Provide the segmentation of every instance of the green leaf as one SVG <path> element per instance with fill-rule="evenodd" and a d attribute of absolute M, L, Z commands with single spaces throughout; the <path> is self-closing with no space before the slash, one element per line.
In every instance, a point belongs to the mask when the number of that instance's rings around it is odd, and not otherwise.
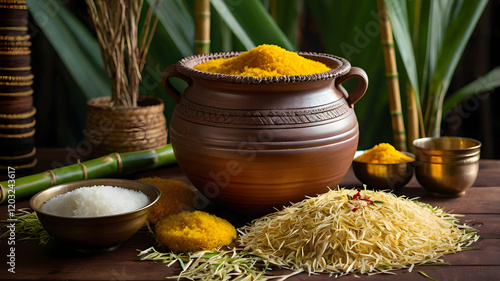
<path fill-rule="evenodd" d="M 408 2 L 403 0 L 385 0 L 393 30 L 394 37 L 406 71 L 406 75 L 415 91 L 416 100 L 420 105 L 424 124 L 421 124 L 428 135 L 436 136 L 440 133 L 444 99 L 463 51 L 485 7 L 487 0 L 443 0 L 425 1 L 417 0 Z M 407 8 L 406 3 L 411 3 Z"/>
<path fill-rule="evenodd" d="M 486 93 L 491 91 L 500 86 L 500 65 L 486 74 L 465 86 L 454 93 L 452 95 L 448 96 L 443 105 L 443 112 L 450 111 L 454 106 L 462 101 L 467 98 L 476 94 Z"/>
<path fill-rule="evenodd" d="M 234 1 L 226 0 L 211 0 L 212 5 L 234 34 L 247 50 L 261 44 L 274 44 L 282 47 L 288 50 L 295 50 L 295 46 L 290 41 L 263 6 L 261 2 L 257 0 Z"/>
<path fill-rule="evenodd" d="M 450 82 L 467 43 L 488 1 L 486 0 L 453 1 L 442 0 L 433 2 L 430 13 L 429 48 L 430 53 L 428 74 L 430 77 L 427 92 L 428 98 L 427 102 L 428 106 L 424 118 L 427 128 L 428 134 L 434 136 L 439 136 L 441 127 L 441 123 L 444 98 L 449 87 Z"/>
<path fill-rule="evenodd" d="M 317 0 L 313 1 L 304 1 L 304 8 L 306 12 L 312 15 L 312 22 L 308 24 L 318 31 L 320 41 L 314 44 L 325 48 L 311 51 L 324 52 L 346 58 L 354 66 L 359 67 L 365 70 L 370 80 L 369 86 L 364 96 L 354 106 L 359 125 L 359 149 L 371 148 L 374 144 L 382 142 L 391 142 L 392 135 L 389 105 L 389 99 L 385 77 L 383 56 L 378 19 L 377 1 L 368 1 L 362 5 L 354 1 L 340 1 Z M 343 11 L 333 16 L 331 11 Z M 349 92 L 353 89 L 350 84 L 346 87 Z M 307 33 L 303 33 L 304 38 L 307 38 Z"/>
<path fill-rule="evenodd" d="M 183 56 L 188 56 L 193 54 L 194 50 L 194 21 L 189 10 L 187 5 L 182 0 L 170 0 L 168 1 L 161 1 L 155 6 L 155 11 L 161 24 L 169 36 L 175 46 Z M 158 0 L 147 0 L 149 5 L 153 5 Z"/>
<path fill-rule="evenodd" d="M 270 14 L 274 19 L 280 28 L 290 41 L 295 45 L 297 44 L 300 22 L 299 22 L 301 13 L 303 6 L 303 0 L 270 0 L 268 9 Z"/>
<path fill-rule="evenodd" d="M 407 76 L 415 92 L 416 93 L 420 93 L 418 81 L 418 75 L 414 49 L 413 48 L 413 43 L 409 26 L 409 18 L 406 0 L 385 0 L 385 4 L 395 40 L 407 74 Z"/>
<path fill-rule="evenodd" d="M 165 105 L 164 111 L 168 127 L 176 103 L 167 95 L 162 85 L 161 76 L 165 68 L 186 56 L 193 55 L 194 51 L 194 22 L 190 10 L 191 8 L 186 1 L 180 0 L 170 0 L 168 1 L 159 1 L 155 9 L 155 14 L 159 17 L 159 22 L 154 35 L 146 60 L 146 64 L 142 74 L 142 79 L 140 89 L 142 95 L 154 96 L 162 99 Z M 143 9 L 143 13 L 145 14 L 150 5 L 154 3 L 154 0 L 147 0 Z"/>
<path fill-rule="evenodd" d="M 27 1 L 28 8 L 34 19 L 42 30 L 56 51 L 77 85 L 87 99 L 104 96 L 109 96 L 111 92 L 111 88 L 109 80 L 104 72 L 99 47 L 95 39 L 91 36 L 89 31 L 85 29 L 81 23 L 75 20 L 65 6 L 54 0 L 47 0 L 45 1 Z"/>
<path fill-rule="evenodd" d="M 226 4 L 221 0 L 212 0 L 211 3 L 212 5 L 226 24 L 232 31 L 239 40 L 247 50 L 252 48 L 256 46 L 256 45 L 246 32 L 244 30 L 235 16 L 231 12 Z"/>
<path fill-rule="evenodd" d="M 475 0 L 459 1 L 455 2 L 446 0 L 441 0 L 448 4 L 448 9 L 444 11 L 444 15 L 449 15 L 448 22 L 443 24 L 447 28 L 441 33 L 442 39 L 441 44 L 435 48 L 439 48 L 439 56 L 436 64 L 434 77 L 443 79 L 443 90 L 447 90 L 454 73 L 457 65 L 460 59 L 474 29 L 487 3 L 487 0 Z M 435 15 L 436 19 L 440 17 L 442 13 Z M 438 30 L 438 28 L 433 28 L 430 30 Z M 455 5 L 451 5 L 447 3 L 455 3 Z"/>

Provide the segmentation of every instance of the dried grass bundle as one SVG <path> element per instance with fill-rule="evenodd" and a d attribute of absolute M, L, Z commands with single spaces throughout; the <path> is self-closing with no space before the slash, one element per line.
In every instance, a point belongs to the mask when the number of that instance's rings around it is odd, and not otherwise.
<path fill-rule="evenodd" d="M 301 201 L 278 212 L 272 213 L 253 221 L 251 225 L 241 228 L 240 243 L 245 246 L 245 251 L 250 251 L 264 257 L 271 263 L 295 270 L 312 273 L 335 273 L 340 276 L 351 273 L 372 274 L 399 268 L 412 268 L 416 265 L 439 262 L 442 255 L 464 250 L 479 238 L 476 230 L 469 226 L 460 224 L 457 215 L 445 213 L 442 209 L 382 191 L 337 189 L 318 196 Z"/>
<path fill-rule="evenodd" d="M 141 30 L 139 30 L 139 23 L 144 0 L 86 0 L 101 50 L 101 54 L 105 69 L 106 75 L 110 78 L 112 87 L 112 106 L 136 107 L 139 94 L 139 84 L 141 80 L 141 73 L 144 67 L 146 56 L 158 21 L 157 17 L 153 22 L 153 9 L 154 5 L 149 8 Z"/>

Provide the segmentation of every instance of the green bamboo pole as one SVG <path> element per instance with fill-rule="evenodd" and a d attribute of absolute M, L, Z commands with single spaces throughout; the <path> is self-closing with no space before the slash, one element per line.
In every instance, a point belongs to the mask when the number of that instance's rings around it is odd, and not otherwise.
<path fill-rule="evenodd" d="M 202 54 L 210 52 L 210 0 L 194 0 L 194 9 L 195 31 L 195 35 L 194 48 L 195 54 Z"/>
<path fill-rule="evenodd" d="M 389 95 L 389 102 L 395 146 L 398 150 L 407 151 L 406 138 L 406 134 L 402 112 L 399 82 L 396 61 L 396 57 L 394 48 L 394 44 L 391 25 L 387 15 L 387 11 L 385 5 L 384 0 L 377 0 L 377 2 L 379 13 L 379 20 L 381 35 L 381 39 L 383 46 L 385 69 L 386 67 L 386 79 Z"/>
<path fill-rule="evenodd" d="M 171 144 L 169 144 L 161 148 L 150 150 L 121 153 L 114 153 L 72 165 L 45 171 L 45 172 L 14 179 L 14 181 L 7 181 L 0 182 L 0 204 L 5 202 L 12 194 L 16 200 L 34 195 L 38 192 L 55 185 L 79 180 L 119 176 L 137 172 L 143 170 L 154 169 L 166 165 L 175 163 L 176 161 Z"/>

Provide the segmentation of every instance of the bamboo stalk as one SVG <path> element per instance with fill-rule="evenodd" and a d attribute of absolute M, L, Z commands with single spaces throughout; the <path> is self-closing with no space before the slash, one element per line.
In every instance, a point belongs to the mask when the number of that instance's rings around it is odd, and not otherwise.
<path fill-rule="evenodd" d="M 55 185 L 79 180 L 109 177 L 114 177 L 129 174 L 144 170 L 157 168 L 166 165 L 175 163 L 176 161 L 171 144 L 169 144 L 161 148 L 150 150 L 121 153 L 114 153 L 72 165 L 45 171 L 41 173 L 31 175 L 15 179 L 13 182 L 6 181 L 0 182 L 0 204 L 6 202 L 10 195 L 14 195 L 16 199 L 32 196 L 38 192 Z"/>
<path fill-rule="evenodd" d="M 394 141 L 394 145 L 399 151 L 407 151 L 406 138 L 406 134 L 402 112 L 400 92 L 395 52 L 391 25 L 387 15 L 387 9 L 386 11 L 384 0 L 377 0 L 377 2 L 379 13 L 379 21 L 381 32 L 381 41 L 383 46 L 385 69 L 386 67 L 386 79 L 389 96 L 389 102 L 393 133 Z"/>
<path fill-rule="evenodd" d="M 210 0 L 195 0 L 194 5 L 195 34 L 194 48 L 195 54 L 202 54 L 210 52 Z"/>

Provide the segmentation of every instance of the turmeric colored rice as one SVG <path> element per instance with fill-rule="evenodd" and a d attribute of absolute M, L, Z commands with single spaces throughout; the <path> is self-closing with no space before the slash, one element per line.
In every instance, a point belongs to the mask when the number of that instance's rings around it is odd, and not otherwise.
<path fill-rule="evenodd" d="M 235 57 L 214 59 L 194 66 L 194 69 L 207 72 L 231 75 L 261 77 L 290 76 L 315 74 L 332 70 L 324 64 L 320 62 L 309 59 L 275 45 L 264 44 L 242 53 Z"/>
<path fill-rule="evenodd" d="M 138 178 L 139 181 L 151 184 L 155 186 L 160 190 L 162 194 L 158 201 L 152 206 L 150 208 L 148 215 L 148 221 L 154 224 L 166 216 L 184 211 L 190 211 L 194 210 L 194 189 L 182 182 L 177 180 L 165 179 L 157 177 Z"/>
<path fill-rule="evenodd" d="M 404 154 L 394 148 L 391 144 L 387 143 L 381 143 L 376 145 L 359 156 L 355 158 L 356 161 L 361 162 L 368 163 L 391 164 L 403 163 L 407 162 L 411 162 L 415 160 L 414 158 Z"/>
<path fill-rule="evenodd" d="M 169 249 L 175 252 L 194 252 L 204 250 L 212 250 L 230 244 L 237 236 L 235 227 L 226 220 L 208 213 L 200 211 L 189 212 L 184 210 L 183 212 L 165 217 L 155 225 L 156 238 L 159 243 Z"/>

